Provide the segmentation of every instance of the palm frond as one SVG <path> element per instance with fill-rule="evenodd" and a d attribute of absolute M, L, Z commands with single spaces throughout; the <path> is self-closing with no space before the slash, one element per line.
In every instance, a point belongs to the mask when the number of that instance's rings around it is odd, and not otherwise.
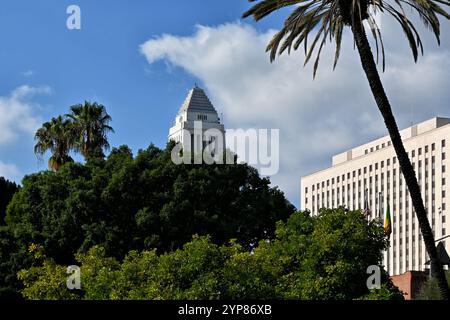
<path fill-rule="evenodd" d="M 362 24 L 366 21 L 371 30 L 374 39 L 377 64 L 381 58 L 383 71 L 385 68 L 385 48 L 381 31 L 375 20 L 374 13 L 390 15 L 397 21 L 404 33 L 411 50 L 415 62 L 424 51 L 423 44 L 420 34 L 408 15 L 407 10 L 416 13 L 425 27 L 429 29 L 435 36 L 439 45 L 441 27 L 439 18 L 450 19 L 450 15 L 442 6 L 450 6 L 450 0 L 248 0 L 253 3 L 258 2 L 251 9 L 244 13 L 243 18 L 251 16 L 257 21 L 280 9 L 291 6 L 293 7 L 292 11 L 286 19 L 280 31 L 276 33 L 267 46 L 267 50 L 270 54 L 270 61 L 273 62 L 277 56 L 286 52 L 290 54 L 292 50 L 296 51 L 303 43 L 305 54 L 305 66 L 310 60 L 316 51 L 316 56 L 313 69 L 314 77 L 316 74 L 322 50 L 328 41 L 336 43 L 333 68 L 336 68 L 340 56 L 345 25 L 350 28 L 356 23 Z M 313 40 L 309 45 L 310 36 Z"/>

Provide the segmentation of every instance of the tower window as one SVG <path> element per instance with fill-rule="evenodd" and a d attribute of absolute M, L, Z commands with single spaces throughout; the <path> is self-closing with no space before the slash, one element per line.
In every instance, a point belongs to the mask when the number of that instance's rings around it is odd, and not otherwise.
<path fill-rule="evenodd" d="M 207 115 L 198 115 L 197 118 L 197 120 L 206 121 L 207 119 Z"/>

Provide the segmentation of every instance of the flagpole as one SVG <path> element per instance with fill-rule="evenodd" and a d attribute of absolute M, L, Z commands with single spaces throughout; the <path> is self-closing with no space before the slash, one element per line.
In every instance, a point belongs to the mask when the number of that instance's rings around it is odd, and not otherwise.
<path fill-rule="evenodd" d="M 383 211 L 382 198 L 382 192 L 379 192 L 378 196 L 379 212 L 379 218 L 383 225 L 383 229 L 384 227 Z M 389 267 L 388 264 L 387 266 L 389 251 L 388 253 L 389 248 L 386 249 L 386 253 L 385 266 L 388 273 Z"/>
<path fill-rule="evenodd" d="M 364 189 L 364 215 L 367 220 L 369 220 L 368 214 L 366 213 L 368 213 L 368 209 L 367 194 L 367 189 Z"/>
<path fill-rule="evenodd" d="M 382 221 L 383 219 L 383 215 L 382 200 L 382 194 L 383 193 L 379 192 L 379 217 Z"/>
<path fill-rule="evenodd" d="M 371 220 L 372 216 L 371 209 L 370 211 L 370 206 L 369 201 L 370 203 L 369 196 L 369 190 L 367 187 L 366 192 L 366 197 L 368 213 L 369 213 L 368 216 L 368 220 Z"/>

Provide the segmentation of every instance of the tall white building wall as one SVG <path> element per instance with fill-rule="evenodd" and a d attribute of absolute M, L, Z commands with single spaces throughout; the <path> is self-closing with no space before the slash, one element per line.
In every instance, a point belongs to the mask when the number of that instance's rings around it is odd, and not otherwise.
<path fill-rule="evenodd" d="M 380 209 L 384 218 L 387 202 L 389 201 L 393 230 L 390 240 L 390 247 L 384 257 L 384 264 L 390 275 L 397 275 L 412 270 L 424 270 L 428 259 L 410 197 L 393 148 L 388 135 L 333 157 L 332 167 L 301 178 L 301 207 L 317 215 L 321 208 L 336 208 L 342 205 L 351 210 L 364 209 L 365 191 L 367 189 L 369 207 L 372 212 L 372 219 L 378 217 Z M 447 236 L 450 229 L 449 215 L 450 171 L 450 118 L 434 118 L 406 129 L 401 132 L 404 144 L 416 172 L 431 225 L 436 239 Z M 445 242 L 446 251 L 450 251 L 450 237 Z M 378 199 L 381 192 L 381 204 Z"/>

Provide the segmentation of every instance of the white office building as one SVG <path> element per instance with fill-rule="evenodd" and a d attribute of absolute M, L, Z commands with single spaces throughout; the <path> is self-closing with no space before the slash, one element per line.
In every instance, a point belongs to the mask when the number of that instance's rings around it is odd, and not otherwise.
<path fill-rule="evenodd" d="M 301 183 L 301 207 L 317 215 L 321 208 L 335 208 L 343 206 L 351 210 L 364 209 L 365 198 L 372 213 L 372 219 L 378 217 L 380 211 L 384 213 L 389 202 L 393 232 L 390 238 L 390 249 L 385 253 L 384 264 L 390 275 L 397 275 L 413 270 L 425 270 L 428 259 L 410 197 L 393 148 L 389 136 L 381 138 L 334 156 L 331 167 L 302 178 Z M 401 131 L 401 135 L 407 152 L 415 169 L 430 222 L 436 239 L 444 238 L 450 230 L 448 198 L 450 194 L 449 158 L 450 154 L 450 118 L 434 118 Z M 443 240 L 446 250 L 450 252 L 450 239 Z"/>

